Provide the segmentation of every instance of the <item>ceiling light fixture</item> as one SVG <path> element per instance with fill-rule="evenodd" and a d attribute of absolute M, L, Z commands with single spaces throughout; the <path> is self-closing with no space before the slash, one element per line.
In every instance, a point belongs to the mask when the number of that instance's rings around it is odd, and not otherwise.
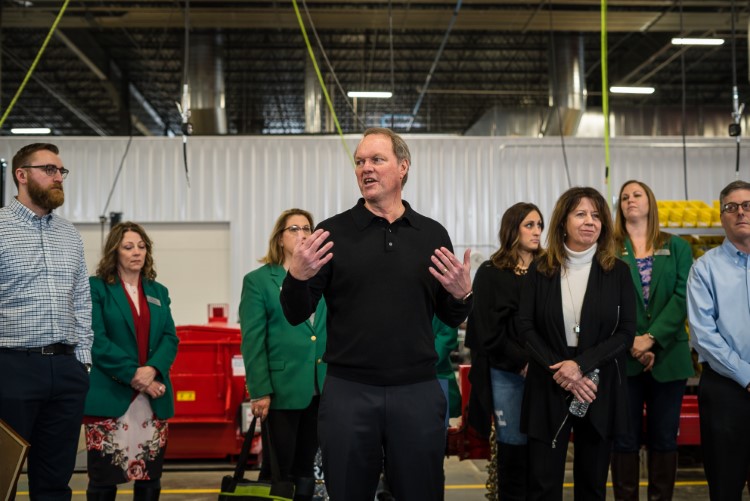
<path fill-rule="evenodd" d="M 642 94 L 647 95 L 652 94 L 656 91 L 654 87 L 635 86 L 610 86 L 610 92 L 614 94 Z"/>
<path fill-rule="evenodd" d="M 392 97 L 392 92 L 374 91 L 349 91 L 347 94 L 348 97 L 353 98 L 374 98 L 387 99 Z"/>
<path fill-rule="evenodd" d="M 716 38 L 672 38 L 671 43 L 674 45 L 691 45 L 710 46 L 714 46 L 723 45 L 725 41 L 724 39 Z"/>
<path fill-rule="evenodd" d="M 45 134 L 50 134 L 52 129 L 45 127 L 35 127 L 33 128 L 11 128 L 11 133 L 14 134 L 24 135 Z"/>

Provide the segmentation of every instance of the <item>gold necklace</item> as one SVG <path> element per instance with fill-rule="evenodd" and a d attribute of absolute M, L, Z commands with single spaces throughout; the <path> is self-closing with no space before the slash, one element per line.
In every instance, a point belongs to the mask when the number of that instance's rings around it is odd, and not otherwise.
<path fill-rule="evenodd" d="M 526 275 L 528 271 L 528 267 L 521 267 L 523 266 L 517 264 L 514 268 L 513 270 L 516 275 L 521 276 Z"/>

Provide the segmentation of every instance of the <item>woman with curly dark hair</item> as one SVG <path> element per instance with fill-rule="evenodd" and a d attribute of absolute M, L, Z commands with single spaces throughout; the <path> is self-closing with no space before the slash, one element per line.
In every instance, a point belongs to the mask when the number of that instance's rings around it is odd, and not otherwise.
<path fill-rule="evenodd" d="M 150 501 L 159 499 L 162 467 L 167 438 L 167 419 L 174 415 L 173 395 L 169 372 L 177 353 L 178 340 L 171 312 L 168 289 L 156 281 L 152 252 L 152 242 L 142 227 L 136 223 L 124 222 L 113 227 L 109 234 L 95 276 L 90 278 L 92 301 L 92 325 L 94 333 L 90 387 L 86 402 L 84 420 L 86 435 L 89 482 L 86 495 L 89 501 L 110 501 L 115 499 L 118 484 L 134 480 L 134 500 Z"/>

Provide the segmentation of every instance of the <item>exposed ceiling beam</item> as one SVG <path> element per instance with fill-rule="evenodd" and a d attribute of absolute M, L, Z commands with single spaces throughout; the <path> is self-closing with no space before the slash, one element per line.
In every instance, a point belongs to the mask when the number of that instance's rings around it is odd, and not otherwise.
<path fill-rule="evenodd" d="M 496 8 L 464 9 L 456 21 L 454 30 L 541 31 L 563 31 L 596 32 L 602 29 L 599 10 L 585 9 L 554 10 L 551 21 L 548 10 Z M 183 28 L 184 21 L 175 8 L 151 7 L 147 4 L 139 4 L 134 8 L 117 9 L 114 16 L 111 8 L 106 12 L 99 12 L 95 9 L 87 8 L 75 15 L 75 9 L 70 9 L 59 25 L 61 29 L 97 27 L 101 29 L 132 28 Z M 190 23 L 192 28 L 266 29 L 270 26 L 280 29 L 298 29 L 298 22 L 291 8 L 235 8 L 230 16 L 223 10 L 190 7 Z M 350 30 L 354 25 L 359 29 L 387 29 L 389 21 L 387 9 L 349 6 L 320 9 L 311 8 L 311 15 L 317 29 L 333 29 Z M 650 10 L 609 10 L 608 17 L 608 32 L 631 32 L 646 29 L 651 32 L 680 32 L 679 13 Z M 408 26 L 410 31 L 436 30 L 443 31 L 453 12 L 447 5 L 445 9 L 392 9 L 393 23 L 398 26 Z M 3 12 L 2 28 L 44 28 L 50 25 L 51 10 L 44 16 L 45 9 L 6 7 Z M 685 31 L 704 30 L 727 30 L 731 25 L 730 13 L 714 11 L 683 12 L 683 26 Z M 744 12 L 738 15 L 737 25 L 747 25 L 748 15 Z"/>

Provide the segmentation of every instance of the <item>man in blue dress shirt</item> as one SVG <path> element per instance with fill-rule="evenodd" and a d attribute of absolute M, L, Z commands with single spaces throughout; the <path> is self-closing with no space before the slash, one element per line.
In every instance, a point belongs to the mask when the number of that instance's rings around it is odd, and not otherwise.
<path fill-rule="evenodd" d="M 700 430 L 705 471 L 712 500 L 740 500 L 750 466 L 750 333 L 750 217 L 750 182 L 734 181 L 725 187 L 720 193 L 721 221 L 726 237 L 721 246 L 709 251 L 693 265 L 688 282 L 688 314 L 693 344 L 700 357 L 703 368 L 699 389 Z"/>
<path fill-rule="evenodd" d="M 35 143 L 22 148 L 12 159 L 12 176 L 19 193 L 8 206 L 0 209 L 0 417 L 31 444 L 27 468 L 31 500 L 70 500 L 71 491 L 68 485 L 74 468 L 85 399 L 89 384 L 87 370 L 90 366 L 93 335 L 91 324 L 91 299 L 81 237 L 73 225 L 52 212 L 64 202 L 63 179 L 69 174 L 58 155 L 58 148 L 53 144 Z"/>

